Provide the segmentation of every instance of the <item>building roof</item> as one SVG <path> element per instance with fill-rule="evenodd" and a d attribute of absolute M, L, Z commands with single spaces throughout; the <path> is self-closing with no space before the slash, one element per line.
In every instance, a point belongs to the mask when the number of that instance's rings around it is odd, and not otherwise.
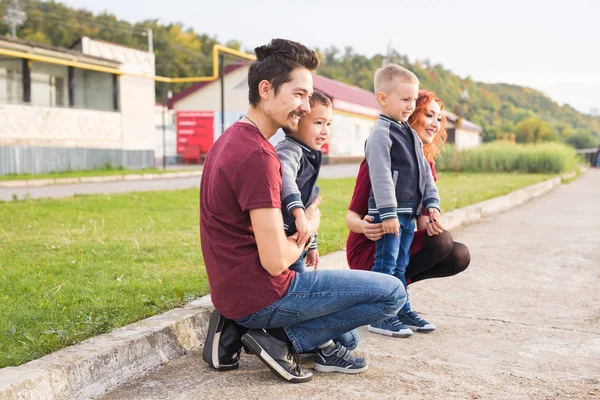
<path fill-rule="evenodd" d="M 463 118 L 461 121 L 460 128 L 461 129 L 472 131 L 479 133 L 483 131 L 482 127 L 468 120 Z M 457 121 L 459 117 L 455 114 L 446 110 L 443 110 L 443 112 L 449 122 L 456 124 Z"/>
<path fill-rule="evenodd" d="M 331 99 L 336 109 L 373 116 L 377 116 L 381 112 L 374 93 L 358 87 L 318 75 L 314 75 L 313 80 L 314 89 L 321 91 Z M 211 82 L 199 82 L 176 94 L 172 98 L 168 100 L 168 107 L 172 108 L 175 103 L 185 97 L 199 90 Z M 470 121 L 463 119 L 461 123 L 461 128 L 467 130 L 478 132 L 482 132 L 482 128 L 478 125 Z M 236 70 L 241 67 L 247 65 L 247 63 L 236 63 L 225 67 L 225 75 Z M 445 110 L 442 112 L 450 122 L 455 123 L 458 117 L 452 113 Z M 347 107 L 355 104 L 357 107 Z"/>
<path fill-rule="evenodd" d="M 9 48 L 15 51 L 30 52 L 28 53 L 49 56 L 72 60 L 75 56 L 78 61 L 104 65 L 119 66 L 121 63 L 117 61 L 89 55 L 83 54 L 81 51 L 44 44 L 37 43 L 16 38 L 0 37 L 0 47 Z"/>
<path fill-rule="evenodd" d="M 184 98 L 192 94 L 215 81 L 202 81 L 204 82 L 199 82 L 192 85 L 178 93 L 174 94 L 172 98 L 168 99 L 167 104 L 168 108 L 172 109 L 175 103 Z M 224 75 L 226 76 L 230 73 L 248 64 L 247 62 L 240 62 L 231 64 L 225 66 L 224 71 Z"/>
<path fill-rule="evenodd" d="M 313 79 L 314 88 L 322 92 L 332 99 L 337 99 L 353 103 L 357 105 L 379 109 L 379 107 L 375 95 L 370 91 L 319 75 L 315 75 Z"/>

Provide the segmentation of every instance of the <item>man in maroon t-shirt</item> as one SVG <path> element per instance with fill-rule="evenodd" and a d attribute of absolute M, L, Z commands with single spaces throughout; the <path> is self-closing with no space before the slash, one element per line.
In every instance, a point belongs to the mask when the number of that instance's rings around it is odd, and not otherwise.
<path fill-rule="evenodd" d="M 250 105 L 244 117 L 224 132 L 209 151 L 204 165 L 200 193 L 200 226 L 201 244 L 215 310 L 211 319 L 203 356 L 211 366 L 221 369 L 236 369 L 238 364 L 232 353 L 231 336 L 226 330 L 234 322 L 249 329 L 241 338 L 242 343 L 277 375 L 290 382 L 304 382 L 311 379 L 312 373 L 301 370 L 295 354 L 316 349 L 315 369 L 324 372 L 358 373 L 368 368 L 365 360 L 354 356 L 342 345 L 331 340 L 353 329 L 394 315 L 406 301 L 406 294 L 399 280 L 391 276 L 361 271 L 315 271 L 299 274 L 288 269 L 301 254 L 303 246 L 298 247 L 296 236 L 286 237 L 281 212 L 281 167 L 276 151 L 268 141 L 280 127 L 296 131 L 299 119 L 310 110 L 308 99 L 312 91 L 312 73 L 319 63 L 316 54 L 301 44 L 281 39 L 274 39 L 268 45 L 255 48 L 257 59 L 250 67 L 248 76 Z M 317 232 L 320 222 L 318 201 L 305 210 L 310 232 Z M 222 365 L 223 359 L 230 360 L 230 364 Z"/>

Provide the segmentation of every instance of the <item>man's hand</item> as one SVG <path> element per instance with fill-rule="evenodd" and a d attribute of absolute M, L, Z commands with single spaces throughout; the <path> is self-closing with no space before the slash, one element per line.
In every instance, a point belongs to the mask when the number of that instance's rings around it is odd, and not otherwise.
<path fill-rule="evenodd" d="M 382 237 L 384 233 L 381 223 L 373 223 L 374 217 L 367 215 L 362 219 L 362 226 L 364 235 L 369 239 L 373 241 L 376 241 Z"/>
<path fill-rule="evenodd" d="M 444 231 L 444 228 L 440 220 L 440 211 L 436 208 L 428 208 L 429 217 L 429 221 L 426 222 L 426 226 L 427 234 L 430 236 L 438 235 Z"/>
<path fill-rule="evenodd" d="M 383 221 L 382 224 L 382 228 L 385 234 L 395 234 L 396 237 L 399 238 L 399 230 L 400 226 L 399 221 L 397 217 L 393 217 L 395 218 L 390 218 Z"/>
<path fill-rule="evenodd" d="M 316 270 L 318 267 L 320 260 L 319 256 L 318 249 L 312 249 L 307 251 L 305 263 L 307 267 L 312 267 Z"/>

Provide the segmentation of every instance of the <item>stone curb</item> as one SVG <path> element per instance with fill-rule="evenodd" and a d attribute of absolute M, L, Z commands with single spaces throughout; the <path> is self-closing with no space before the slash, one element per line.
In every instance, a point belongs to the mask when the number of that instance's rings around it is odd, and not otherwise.
<path fill-rule="evenodd" d="M 100 395 L 126 381 L 164 364 L 183 355 L 188 351 L 199 347 L 203 344 L 212 304 L 208 295 L 189 304 L 185 307 L 172 310 L 98 336 L 17 367 L 6 367 L 0 370 L 0 399 L 87 399 Z"/>
<path fill-rule="evenodd" d="M 124 382 L 147 372 L 183 355 L 188 351 L 199 348 L 203 343 L 212 305 L 210 294 L 190 303 L 186 307 L 172 310 L 87 340 L 17 367 L 6 367 L 0 370 L 0 399 L 86 399 L 103 394 Z M 447 229 L 451 230 L 503 211 L 545 194 L 560 184 L 562 180 L 572 180 L 577 174 L 567 174 L 516 191 L 509 194 L 456 210 L 444 214 L 444 222 Z M 345 251 L 341 250 L 322 257 L 320 269 L 347 268 Z"/>
<path fill-rule="evenodd" d="M 179 178 L 197 176 L 202 174 L 202 170 L 191 170 L 193 171 L 170 172 L 159 174 L 152 173 L 140 174 L 113 175 L 97 176 L 62 178 L 41 179 L 19 180 L 0 181 L 0 188 L 12 188 L 35 187 L 53 185 L 88 183 L 93 183 L 110 182 L 128 180 L 147 180 L 160 179 Z"/>

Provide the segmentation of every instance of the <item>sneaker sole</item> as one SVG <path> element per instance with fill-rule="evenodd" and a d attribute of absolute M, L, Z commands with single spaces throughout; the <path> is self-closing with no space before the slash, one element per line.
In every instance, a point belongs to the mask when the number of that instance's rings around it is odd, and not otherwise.
<path fill-rule="evenodd" d="M 422 327 L 409 325 L 405 324 L 405 326 L 415 332 L 422 333 L 428 333 L 432 332 L 436 330 L 436 327 Z"/>
<path fill-rule="evenodd" d="M 395 332 L 387 330 L 374 327 L 373 328 L 370 324 L 368 327 L 368 331 L 375 333 L 381 334 L 386 336 L 398 338 L 407 338 L 413 335 L 412 331 L 405 333 Z"/>
<path fill-rule="evenodd" d="M 275 374 L 285 380 L 292 383 L 302 383 L 310 381 L 312 378 L 312 373 L 309 373 L 302 377 L 298 377 L 291 374 L 279 365 L 252 337 L 246 334 L 241 339 L 243 343 L 250 351 L 250 353 L 255 355 Z"/>
<path fill-rule="evenodd" d="M 214 333 L 209 330 L 203 351 L 203 358 L 210 366 L 219 371 L 227 371 L 239 368 L 239 361 L 233 364 L 220 364 L 219 359 L 218 352 L 221 333 L 225 323 L 225 319 L 215 309 L 211 314 L 209 326 L 216 326 Z M 206 346 L 206 343 L 212 343 L 212 346 Z"/>
<path fill-rule="evenodd" d="M 365 365 L 364 367 L 352 369 L 344 368 L 336 366 L 332 366 L 315 363 L 313 368 L 318 372 L 329 373 L 334 372 L 348 374 L 357 374 L 363 372 L 368 369 L 368 365 Z"/>

